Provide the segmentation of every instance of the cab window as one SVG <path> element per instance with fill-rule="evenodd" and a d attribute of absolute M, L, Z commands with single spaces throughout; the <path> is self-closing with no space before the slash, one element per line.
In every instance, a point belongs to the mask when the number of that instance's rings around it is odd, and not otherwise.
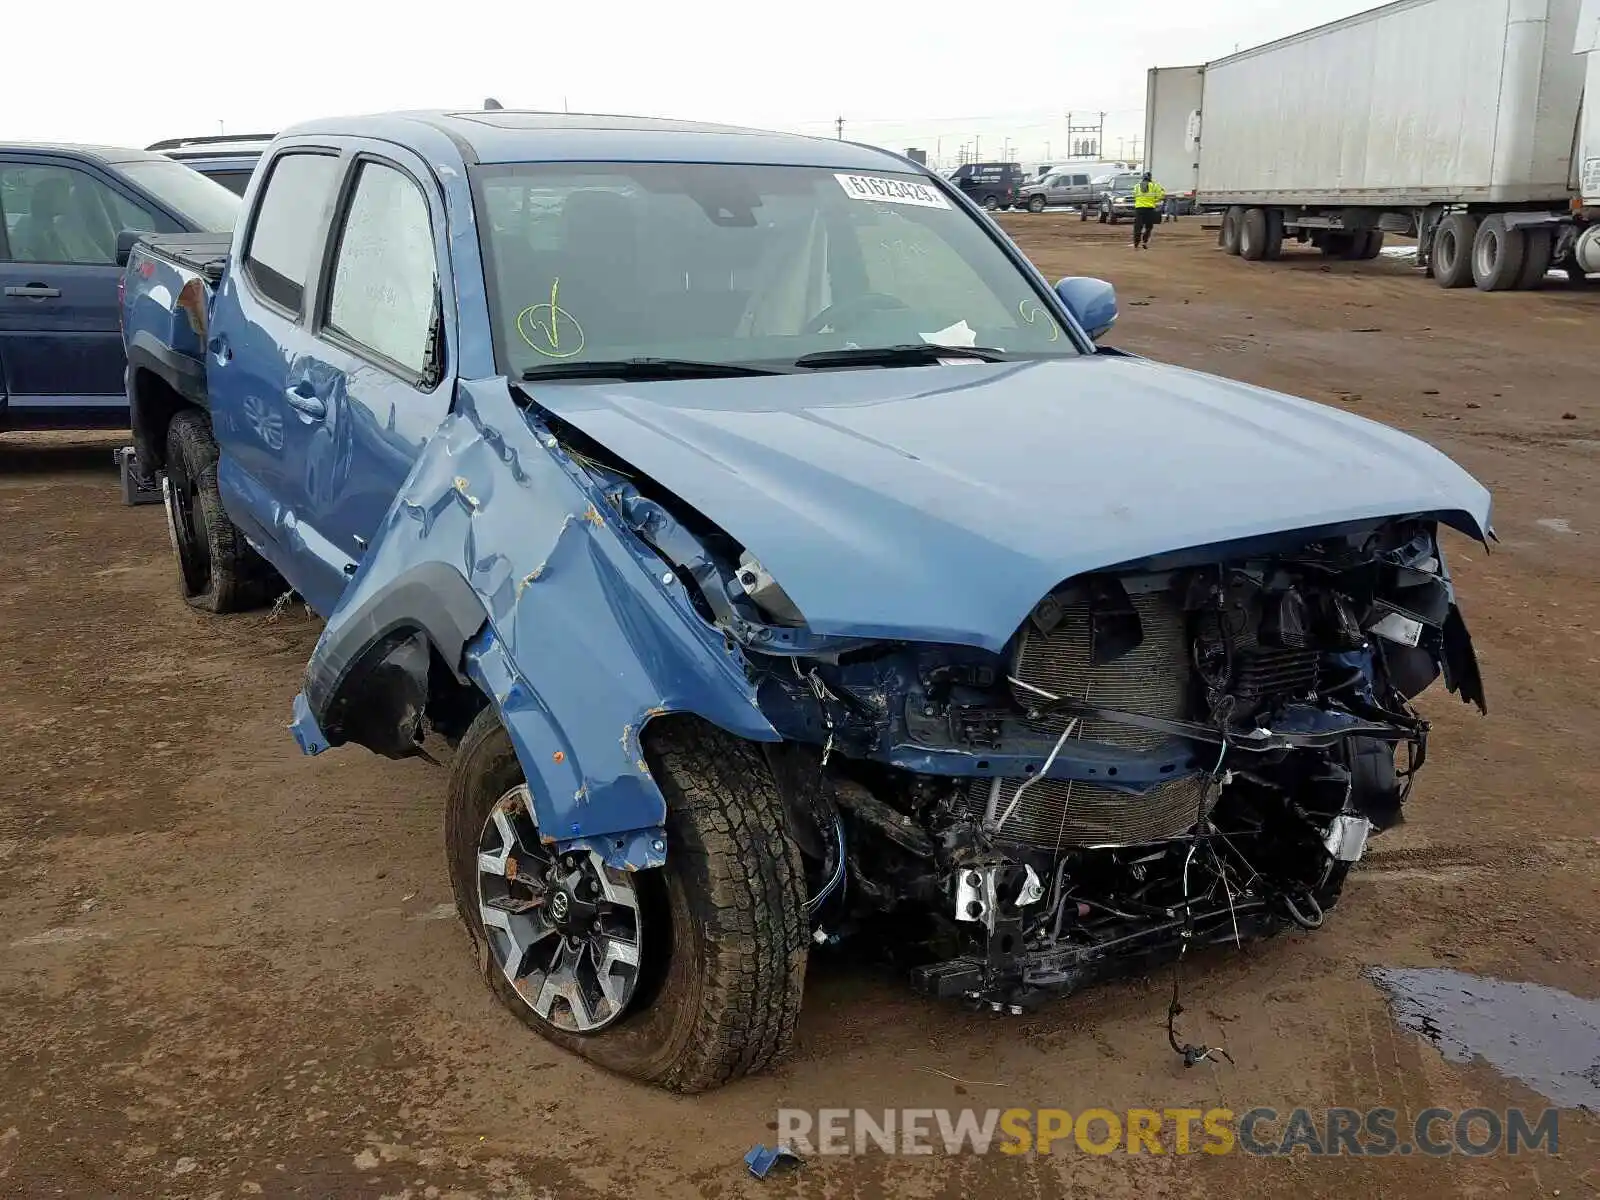
<path fill-rule="evenodd" d="M 394 167 L 374 161 L 360 163 L 357 178 L 338 234 L 326 315 L 326 328 L 355 344 L 369 355 L 393 364 L 419 378 L 428 370 L 435 323 L 435 302 L 438 286 L 436 258 L 427 200 L 411 177 Z"/>
<path fill-rule="evenodd" d="M 287 152 L 276 159 L 258 205 L 244 257 L 245 272 L 258 293 L 297 316 L 302 312 L 305 286 L 310 272 L 314 248 L 321 245 L 322 218 L 334 185 L 338 164 L 337 156 L 324 152 Z"/>

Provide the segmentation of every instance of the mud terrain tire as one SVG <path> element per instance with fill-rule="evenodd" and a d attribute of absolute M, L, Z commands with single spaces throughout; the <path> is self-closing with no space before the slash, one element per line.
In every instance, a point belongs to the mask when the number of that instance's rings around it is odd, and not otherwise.
<path fill-rule="evenodd" d="M 763 1069 L 791 1047 L 801 1004 L 808 947 L 803 864 L 771 772 L 755 747 L 712 727 L 669 717 L 646 738 L 646 755 L 667 802 L 667 866 L 638 874 L 644 949 L 640 981 L 624 1015 L 598 1033 L 576 1035 L 544 1021 L 517 993 L 489 952 L 478 904 L 477 847 L 484 822 L 500 798 L 526 781 L 509 737 L 492 707 L 479 714 L 458 748 L 452 768 L 446 806 L 446 850 L 457 907 L 475 946 L 479 967 L 490 990 L 528 1026 L 561 1047 L 613 1072 L 678 1092 L 702 1092 Z"/>
<path fill-rule="evenodd" d="M 165 504 L 183 598 L 193 608 L 218 614 L 242 611 L 267 603 L 279 582 L 273 569 L 249 545 L 223 509 L 217 482 L 218 451 L 206 415 L 190 409 L 173 417 L 167 433 Z"/>

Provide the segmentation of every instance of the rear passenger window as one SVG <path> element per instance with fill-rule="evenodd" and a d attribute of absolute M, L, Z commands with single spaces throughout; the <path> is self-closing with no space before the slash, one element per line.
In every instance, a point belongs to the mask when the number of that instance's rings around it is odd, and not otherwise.
<path fill-rule="evenodd" d="M 374 161 L 362 163 L 340 232 L 326 314 L 327 327 L 377 355 L 421 376 L 427 368 L 432 339 L 434 303 L 437 287 L 436 258 L 427 201 L 413 180 L 401 171 Z"/>
<path fill-rule="evenodd" d="M 303 293 L 312 259 L 313 246 L 318 240 L 322 213 L 334 184 L 338 163 L 337 156 L 321 153 L 290 153 L 277 158 L 256 213 L 245 258 L 246 271 L 254 285 L 265 297 L 297 314 L 302 310 Z"/>

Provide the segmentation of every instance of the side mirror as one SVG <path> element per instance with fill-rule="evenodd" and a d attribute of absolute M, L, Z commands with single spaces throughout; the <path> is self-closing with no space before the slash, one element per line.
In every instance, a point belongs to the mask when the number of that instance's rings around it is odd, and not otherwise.
<path fill-rule="evenodd" d="M 1112 326 L 1118 318 L 1118 306 L 1114 287 L 1106 281 L 1085 277 L 1066 277 L 1055 284 L 1056 293 L 1068 310 L 1094 339 L 1099 340 Z"/>
<path fill-rule="evenodd" d="M 124 229 L 117 236 L 115 251 L 115 262 L 118 267 L 126 267 L 134 245 L 143 235 L 141 231 Z"/>

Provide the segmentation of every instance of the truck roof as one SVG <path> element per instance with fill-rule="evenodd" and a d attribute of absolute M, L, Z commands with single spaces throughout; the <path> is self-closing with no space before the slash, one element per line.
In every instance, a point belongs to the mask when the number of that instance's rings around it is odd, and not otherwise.
<path fill-rule="evenodd" d="M 107 165 L 129 162 L 163 159 L 163 155 L 132 148 L 61 142 L 0 141 L 0 153 L 53 153 L 67 155 Z"/>
<path fill-rule="evenodd" d="M 405 143 L 415 139 L 420 124 L 448 136 L 467 161 L 487 164 L 550 161 L 659 161 L 824 166 L 847 170 L 906 170 L 908 163 L 898 154 L 853 142 L 706 123 L 608 114 L 559 113 L 501 110 L 427 111 L 316 120 L 285 130 L 286 135 L 330 134 L 371 137 Z"/>

